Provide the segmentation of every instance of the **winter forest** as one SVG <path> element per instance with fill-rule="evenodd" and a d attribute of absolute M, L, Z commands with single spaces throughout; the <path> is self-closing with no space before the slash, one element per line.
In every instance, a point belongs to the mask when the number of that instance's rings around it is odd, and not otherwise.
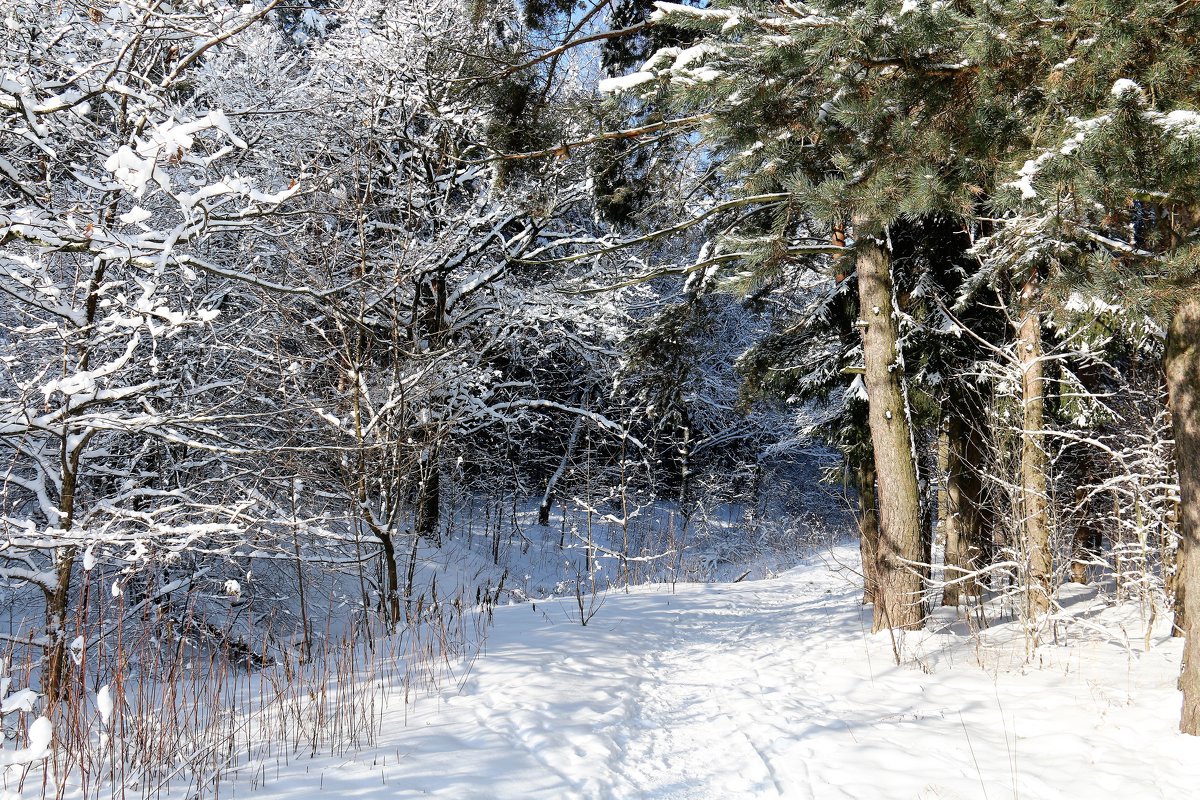
<path fill-rule="evenodd" d="M 1190 0 L 310 0 L 2 0 L 0 23 L 0 786 L 4 798 L 414 797 L 483 798 L 1184 798 L 1200 783 L 1200 6 Z"/>

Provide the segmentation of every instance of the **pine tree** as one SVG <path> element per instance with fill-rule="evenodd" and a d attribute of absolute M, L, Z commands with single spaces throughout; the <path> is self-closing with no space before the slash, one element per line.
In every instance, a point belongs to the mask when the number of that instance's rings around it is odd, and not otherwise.
<path fill-rule="evenodd" d="M 1101 2 L 1067 4 L 1059 18 L 1059 56 L 1034 82 L 1046 99 L 1041 119 L 1041 135 L 996 201 L 1007 213 L 1000 230 L 982 249 L 993 257 L 1017 259 L 1043 254 L 1044 293 L 1061 298 L 1074 291 L 1100 298 L 1121 297 L 1127 313 L 1160 319 L 1166 329 L 1165 373 L 1170 394 L 1181 497 L 1182 532 L 1179 610 L 1187 637 L 1181 682 L 1184 700 L 1181 731 L 1200 735 L 1200 632 L 1195 623 L 1200 611 L 1200 574 L 1195 553 L 1200 552 L 1200 245 L 1197 227 L 1200 192 L 1200 119 L 1194 108 L 1200 95 L 1200 67 L 1196 43 L 1200 35 L 1200 12 L 1193 6 L 1148 0 L 1130 5 Z"/>
<path fill-rule="evenodd" d="M 1025 20 L 1001 18 L 991 8 L 917 4 L 897 14 L 889 3 L 824 3 L 696 9 L 659 2 L 658 20 L 708 34 L 693 47 L 660 50 L 622 84 L 650 98 L 659 87 L 682 114 L 707 113 L 705 134 L 729 186 L 753 208 L 716 244 L 715 253 L 736 254 L 746 268 L 768 276 L 829 247 L 835 232 L 847 226 L 850 242 L 841 252 L 856 272 L 864 359 L 881 524 L 876 627 L 915 627 L 922 623 L 920 565 L 926 561 L 909 381 L 913 373 L 899 349 L 903 309 L 897 306 L 890 239 L 903 227 L 934 213 L 968 221 L 994 184 L 995 160 L 1023 144 L 1021 119 L 1034 102 L 1023 75 L 1010 64 L 1025 62 L 1012 51 L 1010 30 Z"/>

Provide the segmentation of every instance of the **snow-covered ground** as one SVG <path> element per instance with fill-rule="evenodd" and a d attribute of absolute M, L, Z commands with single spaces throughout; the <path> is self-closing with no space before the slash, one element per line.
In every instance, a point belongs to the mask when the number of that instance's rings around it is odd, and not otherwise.
<path fill-rule="evenodd" d="M 596 596 L 599 608 L 584 628 L 574 597 L 500 607 L 483 652 L 437 691 L 408 706 L 395 699 L 374 746 L 345 757 L 271 761 L 245 766 L 221 794 L 246 798 L 554 798 L 1008 798 L 1186 798 L 1200 793 L 1200 740 L 1175 733 L 1180 699 L 1174 688 L 1181 648 L 1161 620 L 1146 638 L 1135 607 L 1108 608 L 1079 586 L 1070 611 L 1084 622 L 1060 626 L 1056 643 L 1045 644 L 1027 661 L 1021 631 L 1010 622 L 974 634 L 942 613 L 926 632 L 872 635 L 851 571 L 857 554 L 839 546 L 776 578 L 728 584 L 653 585 Z"/>

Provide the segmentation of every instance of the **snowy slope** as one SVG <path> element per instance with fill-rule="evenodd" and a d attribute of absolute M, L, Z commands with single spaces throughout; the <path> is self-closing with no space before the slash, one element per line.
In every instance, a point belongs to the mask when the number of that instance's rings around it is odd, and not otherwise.
<path fill-rule="evenodd" d="M 1075 604 L 1090 623 L 1062 629 L 1058 645 L 1044 645 L 1025 666 L 1024 645 L 1014 624 L 995 625 L 974 637 L 951 625 L 902 638 L 902 664 L 897 667 L 889 634 L 872 635 L 848 570 L 855 553 L 841 547 L 775 579 L 718 585 L 653 586 L 607 595 L 587 627 L 580 627 L 574 601 L 560 600 L 500 608 L 485 651 L 458 680 L 407 708 L 398 703 L 389 711 L 378 746 L 347 759 L 295 760 L 247 767 L 226 796 L 269 798 L 701 798 L 1186 798 L 1200 793 L 1200 740 L 1175 734 L 1179 700 L 1174 688 L 1181 645 L 1160 624 L 1146 653 L 1136 611 Z"/>

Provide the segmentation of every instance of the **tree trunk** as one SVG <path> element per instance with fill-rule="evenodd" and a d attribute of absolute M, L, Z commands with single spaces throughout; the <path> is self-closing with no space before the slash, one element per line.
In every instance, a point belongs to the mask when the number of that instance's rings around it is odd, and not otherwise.
<path fill-rule="evenodd" d="M 875 598 L 873 630 L 921 628 L 924 618 L 921 572 L 913 564 L 921 562 L 923 553 L 919 487 L 909 416 L 902 383 L 902 366 L 897 349 L 898 325 L 894 307 L 889 254 L 881 242 L 865 234 L 869 226 L 856 219 L 858 238 L 855 246 L 862 333 L 871 438 L 874 454 L 880 534 L 875 563 Z"/>
<path fill-rule="evenodd" d="M 47 631 L 49 641 L 45 679 L 45 692 L 48 706 L 53 707 L 64 696 L 69 666 L 67 648 L 67 618 L 73 571 L 79 548 L 73 545 L 55 549 L 53 557 L 55 578 L 54 590 L 45 592 L 46 603 Z M 95 431 L 89 431 L 83 435 L 71 434 L 69 427 L 64 427 L 60 436 L 60 460 L 61 478 L 58 527 L 65 533 L 73 530 L 80 469 L 84 447 Z M 98 258 L 89 279 L 87 299 L 85 305 L 86 328 L 93 331 L 108 263 Z M 91 368 L 92 346 L 90 337 L 79 350 L 78 370 L 82 372 Z M 110 222 L 115 218 L 116 206 L 115 200 L 108 207 L 105 218 Z M 79 411 L 71 411 L 69 418 L 75 417 Z"/>
<path fill-rule="evenodd" d="M 393 631 L 400 618 L 400 606 L 398 568 L 394 541 L 390 533 L 379 531 L 374 531 L 382 546 L 385 568 L 385 595 L 383 599 L 383 610 L 388 629 Z"/>
<path fill-rule="evenodd" d="M 409 621 L 413 621 L 413 609 L 415 585 L 416 569 L 419 548 L 419 544 L 421 540 L 419 536 L 413 535 L 407 568 L 407 576 L 404 595 L 405 601 L 406 614 Z M 418 608 L 420 603 L 418 599 Z"/>
<path fill-rule="evenodd" d="M 949 581 L 962 580 L 948 585 L 943 590 L 943 606 L 958 606 L 963 597 L 981 595 L 982 584 L 974 577 L 962 579 L 980 568 L 983 549 L 982 517 L 980 511 L 984 487 L 980 475 L 983 453 L 979 434 L 968 415 L 974 406 L 965 407 L 952 405 L 947 418 L 947 443 L 945 580 Z"/>
<path fill-rule="evenodd" d="M 859 518 L 860 548 L 864 584 L 863 605 L 875 602 L 875 587 L 876 583 L 875 568 L 878 551 L 879 527 L 876 505 L 875 478 L 874 466 L 870 459 L 866 459 L 854 466 L 856 490 L 859 498 L 860 514 Z"/>
<path fill-rule="evenodd" d="M 1017 340 L 1022 378 L 1023 426 L 1021 440 L 1020 490 L 1023 514 L 1022 527 L 1023 535 L 1022 550 L 1028 569 L 1024 582 L 1026 614 L 1030 619 L 1046 612 L 1050 606 L 1052 562 L 1047 512 L 1047 459 L 1043 441 L 1044 415 L 1044 384 L 1040 314 L 1032 307 L 1037 291 L 1037 278 L 1032 276 L 1022 289 L 1021 296 L 1025 314 L 1020 326 Z"/>
<path fill-rule="evenodd" d="M 65 695 L 68 670 L 67 635 L 68 631 L 67 617 L 73 570 L 78 548 L 73 545 L 54 549 L 54 569 L 55 579 L 54 590 L 46 592 L 47 633 L 49 640 L 45 681 L 45 692 L 48 706 L 54 707 Z M 79 451 L 69 452 L 66 448 L 67 437 L 64 432 L 62 457 L 62 481 L 59 500 L 60 512 L 59 527 L 66 533 L 73 528 L 79 459 Z"/>
<path fill-rule="evenodd" d="M 680 440 L 678 448 L 680 485 L 679 494 L 680 509 L 690 508 L 692 471 L 691 467 L 692 445 L 692 427 L 685 403 L 681 401 L 679 405 L 679 424 Z"/>
<path fill-rule="evenodd" d="M 48 706 L 54 707 L 65 696 L 68 670 L 67 635 L 67 619 L 71 580 L 77 548 L 70 546 L 57 549 L 55 553 L 55 589 L 46 593 L 47 630 L 50 641 L 47 656 L 47 665 L 45 683 L 45 693 Z"/>
<path fill-rule="evenodd" d="M 441 543 L 439 527 L 440 517 L 440 467 L 436 447 L 431 447 L 427 457 L 419 466 L 419 480 L 417 489 L 415 530 L 418 535 L 438 547 Z"/>
<path fill-rule="evenodd" d="M 548 527 L 550 514 L 554 502 L 556 498 L 554 490 L 554 478 L 558 475 L 556 474 L 548 484 L 539 507 L 537 522 L 538 526 Z"/>
<path fill-rule="evenodd" d="M 1182 529 L 1180 526 L 1180 544 L 1175 553 L 1174 564 L 1174 572 L 1170 577 L 1166 587 L 1169 597 L 1173 598 L 1174 615 L 1173 619 L 1172 632 L 1172 637 L 1181 637 L 1185 636 L 1187 629 L 1186 599 L 1187 589 L 1183 574 L 1184 566 L 1184 551 L 1182 545 Z"/>
<path fill-rule="evenodd" d="M 1180 730 L 1185 734 L 1200 735 L 1200 634 L 1195 621 L 1200 618 L 1200 524 L 1200 298 L 1193 296 L 1177 309 L 1169 329 L 1164 364 L 1170 397 L 1181 502 L 1181 540 L 1179 585 L 1182 590 L 1185 633 L 1184 655 L 1179 683 L 1183 696 Z"/>
<path fill-rule="evenodd" d="M 417 535 L 437 546 L 441 546 L 440 524 L 440 442 L 443 431 L 439 424 L 439 412 L 446 402 L 444 396 L 433 400 L 429 418 L 424 420 L 414 435 L 419 454 L 417 490 L 415 504 L 415 530 Z M 445 344 L 448 333 L 446 310 L 448 300 L 446 276 L 440 272 L 426 278 L 422 275 L 414 301 L 414 334 L 419 351 L 427 354 L 438 353 Z"/>

